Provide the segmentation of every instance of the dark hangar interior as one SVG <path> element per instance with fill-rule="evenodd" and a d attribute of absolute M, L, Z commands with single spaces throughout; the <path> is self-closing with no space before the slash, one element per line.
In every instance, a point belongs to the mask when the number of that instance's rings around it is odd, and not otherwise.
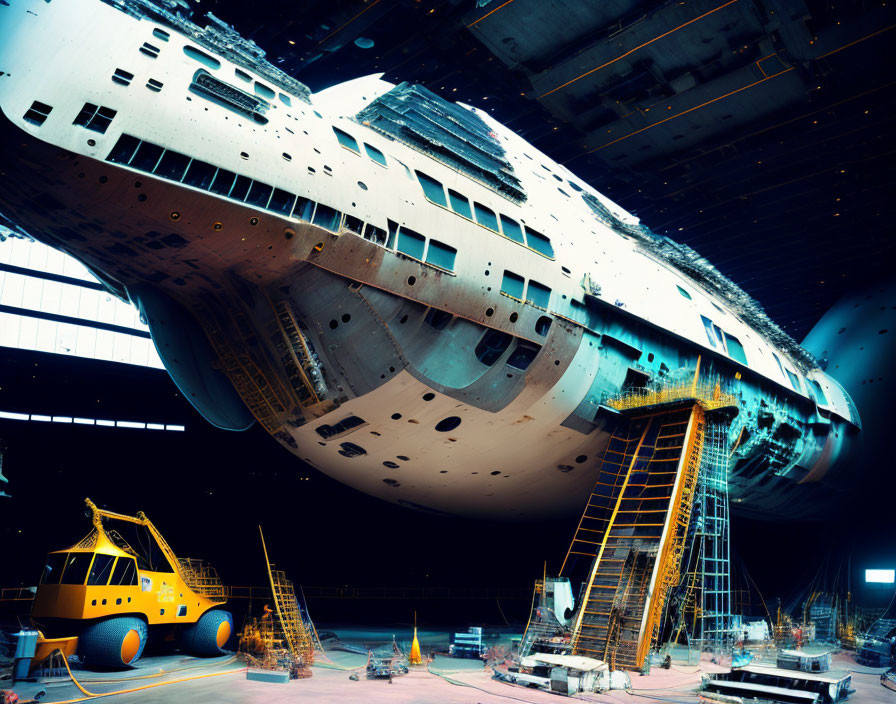
<path fill-rule="evenodd" d="M 262 47 L 271 63 L 316 90 L 375 72 L 391 83 L 419 83 L 440 97 L 484 110 L 640 219 L 650 230 L 690 246 L 746 291 L 798 343 L 836 303 L 853 299 L 857 317 L 871 299 L 892 321 L 878 335 L 896 335 L 894 288 L 894 137 L 896 12 L 887 0 L 602 0 L 306 0 L 300 3 L 177 0 L 200 25 L 210 12 Z M 242 434 L 216 430 L 199 417 L 163 371 L 0 347 L 0 410 L 50 409 L 73 416 L 160 416 L 189 430 L 174 437 L 91 435 L 75 426 L 52 429 L 0 420 L 0 455 L 12 500 L 0 498 L 0 540 L 7 555 L 0 588 L 32 583 L 46 549 L 58 542 L 59 526 L 80 522 L 82 493 L 129 512 L 145 508 L 185 552 L 201 552 L 232 580 L 263 581 L 264 563 L 246 565 L 242 555 L 256 553 L 255 523 L 264 522 L 282 566 L 310 588 L 320 621 L 411 622 L 410 602 L 427 622 L 526 621 L 533 578 L 575 528 L 568 520 L 531 525 L 448 518 L 408 512 L 345 487 L 284 453 L 257 426 Z M 896 563 L 894 476 L 886 456 L 893 395 L 892 360 L 853 374 L 858 393 L 875 383 L 874 406 L 863 410 L 868 437 L 857 487 L 835 514 L 815 522 L 770 522 L 732 515 L 732 539 L 743 591 L 767 596 L 769 609 L 799 603 L 809 587 L 838 589 L 861 562 Z M 492 549 L 511 546 L 524 532 L 532 549 L 512 563 L 496 563 Z M 360 600 L 332 596 L 340 585 L 370 588 Z M 212 544 L 194 530 L 204 525 L 218 537 Z M 328 541 L 313 540 L 308 525 L 327 532 Z M 878 606 L 882 595 L 871 590 L 864 597 Z M 36 513 L 53 515 L 53 521 L 33 521 Z"/>

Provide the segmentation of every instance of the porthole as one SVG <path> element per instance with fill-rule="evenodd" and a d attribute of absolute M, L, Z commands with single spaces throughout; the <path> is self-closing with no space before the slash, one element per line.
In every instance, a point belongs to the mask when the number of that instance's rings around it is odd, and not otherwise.
<path fill-rule="evenodd" d="M 383 482 L 388 485 L 393 487 L 397 487 L 401 485 L 400 484 L 399 482 L 391 478 L 385 478 L 387 479 L 383 479 Z"/>
<path fill-rule="evenodd" d="M 407 284 L 411 286 L 415 285 L 416 281 L 416 277 L 412 276 L 409 276 L 407 280 Z"/>
<path fill-rule="evenodd" d="M 291 161 L 292 159 L 291 155 L 285 152 L 282 153 L 282 158 L 287 161 Z"/>
<path fill-rule="evenodd" d="M 500 474 L 501 473 L 499 470 L 495 470 L 490 473 L 492 476 L 496 476 Z"/>
<path fill-rule="evenodd" d="M 546 336 L 549 330 L 552 323 L 551 317 L 546 316 L 541 316 L 537 321 L 535 326 L 535 330 L 538 335 L 542 336 Z"/>
<path fill-rule="evenodd" d="M 215 222 L 213 225 L 213 230 L 216 231 L 221 231 L 223 228 L 223 224 L 220 222 Z"/>
<path fill-rule="evenodd" d="M 409 457 L 402 455 L 400 455 L 396 458 L 402 461 L 409 461 Z"/>
<path fill-rule="evenodd" d="M 652 362 L 654 361 L 655 357 L 654 353 L 649 353 L 647 358 L 648 362 Z"/>
<path fill-rule="evenodd" d="M 258 224 L 259 220 L 257 217 L 254 217 L 250 218 L 249 223 L 251 226 L 255 226 Z"/>
<path fill-rule="evenodd" d="M 139 202 L 145 202 L 147 199 L 147 195 L 144 193 L 140 193 L 137 198 Z"/>
<path fill-rule="evenodd" d="M 307 169 L 309 174 L 315 174 L 316 172 L 316 171 L 313 167 L 309 166 Z"/>
<path fill-rule="evenodd" d="M 368 189 L 367 185 L 364 183 L 360 181 L 358 181 L 357 184 L 362 190 L 367 191 Z"/>
<path fill-rule="evenodd" d="M 295 233 L 292 229 L 288 229 L 284 231 L 284 236 L 286 240 L 290 240 L 294 237 Z"/>
<path fill-rule="evenodd" d="M 351 315 L 347 313 L 341 316 L 341 319 L 343 323 L 348 323 L 351 319 Z"/>
<path fill-rule="evenodd" d="M 398 464 L 392 461 L 385 461 L 384 460 L 383 465 L 391 469 L 395 469 L 400 468 Z"/>
<path fill-rule="evenodd" d="M 172 211 L 169 216 L 171 220 L 175 221 L 179 220 L 181 216 L 179 212 L 175 211 Z"/>
<path fill-rule="evenodd" d="M 108 180 L 108 177 L 104 175 L 102 176 L 100 176 L 98 180 L 101 184 L 105 184 Z"/>
<path fill-rule="evenodd" d="M 334 319 L 329 322 L 329 325 L 330 329 L 336 329 L 338 326 L 338 322 Z"/>
<path fill-rule="evenodd" d="M 461 419 L 456 416 L 450 416 L 436 423 L 435 430 L 439 432 L 448 432 L 458 427 L 461 423 Z"/>
<path fill-rule="evenodd" d="M 404 315 L 403 315 L 399 322 L 401 323 L 399 324 L 404 324 L 406 323 L 408 319 L 408 315 L 406 314 Z"/>
<path fill-rule="evenodd" d="M 509 319 L 511 323 L 515 323 L 518 319 L 518 313 L 514 312 L 509 316 Z"/>
<path fill-rule="evenodd" d="M 430 392 L 423 395 L 423 397 L 422 397 L 424 401 L 430 401 L 434 399 L 435 398 L 435 394 Z"/>
<path fill-rule="evenodd" d="M 87 142 L 88 146 L 92 146 L 90 147 L 96 146 L 96 141 L 93 139 L 88 139 Z"/>
<path fill-rule="evenodd" d="M 402 415 L 399 413 L 394 413 L 391 415 L 391 419 L 396 420 L 398 420 L 402 418 Z"/>
<path fill-rule="evenodd" d="M 249 154 L 245 152 L 241 152 L 240 155 L 242 159 L 247 160 L 249 159 Z"/>
<path fill-rule="evenodd" d="M 579 464 L 581 464 L 587 461 L 587 456 L 585 455 L 580 455 L 575 458 L 575 462 Z"/>
<path fill-rule="evenodd" d="M 485 315 L 488 317 L 489 317 L 493 316 L 494 312 L 495 312 L 493 308 L 489 308 L 485 311 Z"/>
<path fill-rule="evenodd" d="M 446 470 L 441 470 L 440 473 L 448 473 L 448 471 Z"/>

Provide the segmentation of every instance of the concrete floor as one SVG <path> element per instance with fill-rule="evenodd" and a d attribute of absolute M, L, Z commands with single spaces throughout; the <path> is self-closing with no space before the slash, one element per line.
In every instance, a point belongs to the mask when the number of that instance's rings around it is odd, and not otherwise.
<path fill-rule="evenodd" d="M 320 659 L 313 668 L 313 677 L 284 684 L 275 684 L 247 681 L 244 664 L 229 656 L 201 660 L 177 656 L 159 656 L 143 658 L 133 670 L 116 673 L 74 672 L 86 690 L 99 694 L 197 676 L 214 675 L 210 677 L 152 687 L 141 691 L 104 697 L 109 703 L 150 704 L 171 704 L 176 701 L 197 704 L 277 704 L 296 701 L 305 701 L 323 704 L 354 702 L 394 704 L 506 704 L 511 701 L 558 704 L 557 695 L 495 681 L 477 660 L 458 660 L 437 656 L 430 668 L 412 668 L 410 674 L 395 678 L 393 682 L 367 680 L 364 675 L 365 656 L 338 651 L 329 652 L 330 663 Z M 612 704 L 651 704 L 656 701 L 679 702 L 697 702 L 695 691 L 703 673 L 724 671 L 725 667 L 704 660 L 699 666 L 673 666 L 672 670 L 655 670 L 647 678 L 632 674 L 633 696 L 620 691 L 599 695 L 578 695 L 582 700 Z M 835 657 L 834 668 L 853 670 L 853 686 L 857 692 L 849 699 L 856 704 L 894 704 L 896 697 L 879 684 L 880 671 L 857 667 L 850 654 L 840 653 Z M 21 683 L 14 688 L 24 702 L 40 689 L 47 690 L 46 704 L 81 700 L 84 695 L 66 677 L 40 683 Z M 359 682 L 348 679 L 353 670 L 360 674 Z"/>

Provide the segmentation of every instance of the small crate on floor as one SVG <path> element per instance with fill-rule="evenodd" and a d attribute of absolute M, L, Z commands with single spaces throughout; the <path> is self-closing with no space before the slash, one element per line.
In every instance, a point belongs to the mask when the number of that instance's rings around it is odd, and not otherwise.
<path fill-rule="evenodd" d="M 289 673 L 285 672 L 264 670 L 247 670 L 247 680 L 251 680 L 264 682 L 281 683 L 285 684 L 289 682 Z"/>

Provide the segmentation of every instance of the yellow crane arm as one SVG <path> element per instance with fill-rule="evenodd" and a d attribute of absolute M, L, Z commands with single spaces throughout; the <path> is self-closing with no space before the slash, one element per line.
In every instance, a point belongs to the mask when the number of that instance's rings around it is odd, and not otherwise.
<path fill-rule="evenodd" d="M 100 509 L 88 498 L 84 501 L 93 514 L 92 518 L 93 524 L 98 531 L 105 532 L 102 522 L 103 518 L 118 520 L 144 526 L 156 541 L 172 567 L 177 573 L 182 573 L 180 561 L 158 530 L 142 511 L 138 512 L 136 516 L 132 516 Z"/>

